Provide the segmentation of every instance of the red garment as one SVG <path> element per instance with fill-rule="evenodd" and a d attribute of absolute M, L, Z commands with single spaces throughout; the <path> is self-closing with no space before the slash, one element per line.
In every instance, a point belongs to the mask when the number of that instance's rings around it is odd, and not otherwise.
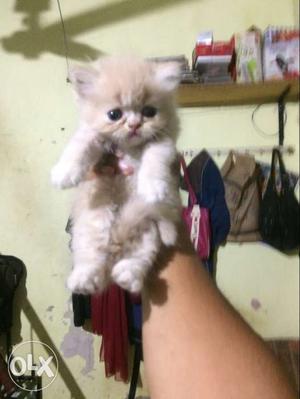
<path fill-rule="evenodd" d="M 91 316 L 93 332 L 103 336 L 100 351 L 100 360 L 105 362 L 105 369 L 106 377 L 110 377 L 114 375 L 116 380 L 128 381 L 128 329 L 125 296 L 125 292 L 118 285 L 111 285 L 106 291 L 99 295 L 93 295 L 91 298 Z"/>

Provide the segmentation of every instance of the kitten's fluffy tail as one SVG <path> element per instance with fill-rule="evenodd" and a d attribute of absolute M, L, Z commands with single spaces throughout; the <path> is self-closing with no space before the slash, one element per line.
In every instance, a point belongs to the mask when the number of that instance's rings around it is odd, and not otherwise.
<path fill-rule="evenodd" d="M 120 214 L 118 224 L 119 227 L 117 232 L 117 241 L 122 242 L 133 239 L 136 236 L 141 234 L 143 230 L 146 230 L 149 222 L 156 222 L 161 239 L 164 245 L 171 246 L 175 244 L 177 237 L 177 232 L 176 225 L 179 221 L 180 215 L 178 207 L 163 203 L 150 204 L 138 199 L 137 199 L 125 205 Z"/>

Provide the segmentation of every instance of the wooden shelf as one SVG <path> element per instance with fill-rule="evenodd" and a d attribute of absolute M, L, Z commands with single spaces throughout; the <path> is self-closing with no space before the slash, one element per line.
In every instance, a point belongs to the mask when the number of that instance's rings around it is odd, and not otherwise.
<path fill-rule="evenodd" d="M 290 91 L 286 98 L 286 102 L 295 102 L 299 101 L 299 80 L 295 79 L 296 80 L 273 81 L 251 84 L 239 84 L 235 83 L 216 85 L 210 84 L 206 85 L 202 84 L 181 84 L 178 89 L 177 98 L 178 105 L 181 107 L 204 107 L 244 105 L 267 103 L 275 103 L 286 88 L 290 85 L 291 87 Z"/>

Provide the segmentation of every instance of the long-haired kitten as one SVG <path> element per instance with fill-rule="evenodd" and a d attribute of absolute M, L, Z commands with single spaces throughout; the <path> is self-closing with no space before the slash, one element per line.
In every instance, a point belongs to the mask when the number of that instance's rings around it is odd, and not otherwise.
<path fill-rule="evenodd" d="M 148 270 L 153 264 L 162 244 L 169 246 L 174 245 L 176 240 L 176 224 L 180 216 L 180 203 L 176 165 L 177 154 L 175 144 L 178 131 L 178 121 L 174 104 L 174 92 L 179 82 L 180 70 L 176 63 L 159 63 L 131 58 L 103 57 L 96 62 L 83 67 L 75 67 L 70 76 L 77 95 L 80 113 L 80 126 L 69 142 L 56 166 L 52 169 L 52 181 L 55 186 L 62 188 L 77 186 L 74 202 L 71 213 L 72 223 L 72 241 L 73 269 L 66 285 L 74 292 L 81 293 L 101 292 L 111 281 L 132 292 L 140 292 Z M 93 179 L 86 179 L 88 171 L 99 162 L 105 164 L 110 156 L 115 157 L 121 170 L 131 169 L 132 173 L 103 174 Z"/>

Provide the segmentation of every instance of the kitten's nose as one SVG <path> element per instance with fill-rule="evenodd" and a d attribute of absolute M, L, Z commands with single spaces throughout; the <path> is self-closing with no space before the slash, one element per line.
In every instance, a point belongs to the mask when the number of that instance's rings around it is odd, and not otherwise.
<path fill-rule="evenodd" d="M 140 127 L 141 127 L 142 121 L 141 117 L 137 115 L 132 115 L 128 118 L 127 122 L 129 129 L 136 130 Z"/>
<path fill-rule="evenodd" d="M 136 122 L 132 123 L 128 123 L 128 127 L 132 130 L 137 130 L 140 126 L 141 128 L 141 122 Z"/>

